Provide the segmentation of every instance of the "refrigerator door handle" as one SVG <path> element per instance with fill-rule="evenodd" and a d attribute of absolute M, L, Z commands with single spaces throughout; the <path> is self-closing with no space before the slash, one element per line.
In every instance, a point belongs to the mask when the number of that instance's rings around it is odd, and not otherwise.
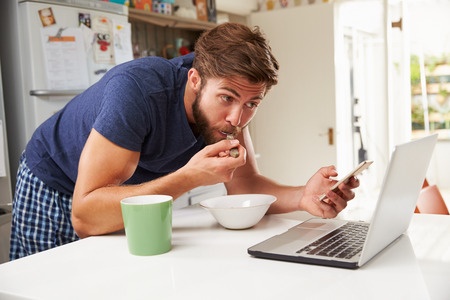
<path fill-rule="evenodd" d="M 75 96 L 83 92 L 85 90 L 31 90 L 30 93 L 31 96 L 43 97 L 48 96 Z"/>

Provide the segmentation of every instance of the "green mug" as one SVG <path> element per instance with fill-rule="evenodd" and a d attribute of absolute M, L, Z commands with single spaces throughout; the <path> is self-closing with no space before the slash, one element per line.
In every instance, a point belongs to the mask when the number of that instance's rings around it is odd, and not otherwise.
<path fill-rule="evenodd" d="M 144 256 L 162 254 L 171 250 L 172 230 L 172 205 L 173 197 L 166 195 L 142 195 L 126 198 L 121 201 L 121 205 L 122 213 L 129 252 L 134 255 Z"/>

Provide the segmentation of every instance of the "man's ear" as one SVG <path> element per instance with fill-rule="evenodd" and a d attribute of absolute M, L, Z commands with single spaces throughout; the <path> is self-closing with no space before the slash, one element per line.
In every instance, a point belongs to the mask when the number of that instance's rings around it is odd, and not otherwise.
<path fill-rule="evenodd" d="M 201 78 L 197 70 L 193 68 L 191 68 L 188 72 L 188 83 L 192 90 L 196 91 L 194 92 L 196 93 L 200 90 L 201 84 Z"/>

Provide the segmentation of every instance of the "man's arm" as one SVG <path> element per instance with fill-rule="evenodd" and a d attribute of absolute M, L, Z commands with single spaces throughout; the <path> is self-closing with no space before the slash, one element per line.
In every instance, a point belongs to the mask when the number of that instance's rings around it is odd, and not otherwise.
<path fill-rule="evenodd" d="M 140 153 L 122 148 L 108 140 L 93 129 L 81 154 L 78 170 L 78 175 L 73 196 L 72 213 L 72 222 L 75 230 L 80 237 L 113 232 L 123 228 L 120 200 L 128 196 L 147 194 L 168 194 L 177 197 L 190 188 L 188 178 L 183 178 L 183 174 L 172 174 L 158 181 L 152 181 L 152 184 L 131 185 L 127 186 L 121 185 L 132 176 L 138 164 Z M 163 184 L 170 179 L 173 184 Z"/>
<path fill-rule="evenodd" d="M 219 153 L 226 151 L 233 147 L 233 141 L 224 141 L 208 146 L 197 154 L 182 168 L 170 174 L 151 181 L 136 185 L 123 185 L 123 183 L 131 177 L 135 171 L 139 161 L 140 153 L 125 149 L 111 142 L 93 129 L 86 143 L 81 155 L 78 170 L 78 175 L 73 196 L 72 211 L 72 222 L 75 230 L 80 237 L 103 234 L 113 232 L 123 228 L 123 223 L 120 204 L 120 200 L 131 196 L 149 194 L 163 194 L 170 195 L 175 199 L 195 187 L 231 180 L 235 168 L 245 164 L 245 158 L 220 157 Z"/>
<path fill-rule="evenodd" d="M 331 177 L 338 176 L 334 166 L 324 167 L 318 170 L 304 186 L 289 186 L 280 184 L 260 174 L 256 162 L 255 155 L 248 127 L 242 133 L 240 141 L 247 151 L 247 161 L 246 165 L 237 169 L 232 180 L 225 184 L 229 194 L 255 193 L 262 193 L 275 195 L 278 199 L 269 209 L 268 213 L 284 213 L 299 210 L 304 210 L 319 217 L 333 218 L 346 207 L 348 201 L 354 198 L 354 192 L 351 190 L 359 185 L 356 179 L 351 179 L 348 183 L 339 185 L 340 191 L 337 193 L 331 192 L 327 192 L 327 196 L 330 200 L 329 205 L 318 200 L 320 195 L 327 191 L 336 181 L 329 178 Z"/>

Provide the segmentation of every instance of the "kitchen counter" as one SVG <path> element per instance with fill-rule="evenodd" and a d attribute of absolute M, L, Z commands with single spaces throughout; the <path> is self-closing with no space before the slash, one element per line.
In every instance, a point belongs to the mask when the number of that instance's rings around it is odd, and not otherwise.
<path fill-rule="evenodd" d="M 247 247 L 281 232 L 310 217 L 307 213 L 299 212 L 287 214 L 266 216 L 255 227 L 245 230 L 228 230 L 221 227 L 208 212 L 196 205 L 184 209 L 174 210 L 173 221 L 173 249 L 166 254 L 143 257 L 130 255 L 127 248 L 126 238 L 123 232 L 102 236 L 86 238 L 79 241 L 0 265 L 0 299 L 237 299 L 366 299 L 369 294 L 371 299 L 429 299 L 431 295 L 450 295 L 448 285 L 442 279 L 435 281 L 431 280 L 442 275 L 449 278 L 450 254 L 447 246 L 450 242 L 450 218 L 446 216 L 430 215 L 415 215 L 407 235 L 403 236 L 357 271 L 260 259 L 247 255 Z M 424 270 L 422 262 L 430 263 Z"/>

